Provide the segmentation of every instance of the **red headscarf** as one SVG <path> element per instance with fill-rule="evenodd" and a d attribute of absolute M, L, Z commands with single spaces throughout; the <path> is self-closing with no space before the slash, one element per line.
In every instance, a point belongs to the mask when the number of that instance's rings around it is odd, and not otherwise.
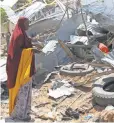
<path fill-rule="evenodd" d="M 25 21 L 29 20 L 28 19 L 24 17 L 20 17 L 17 23 L 13 32 L 13 33 L 10 44 L 8 52 L 7 62 L 6 69 L 8 78 L 7 82 L 8 88 L 13 88 L 15 85 L 17 73 L 20 60 L 21 56 L 22 50 L 26 48 L 32 48 L 31 39 L 27 37 L 27 35 L 25 31 L 25 27 L 24 25 Z M 34 55 L 33 58 L 31 66 L 31 75 L 30 75 L 31 77 L 34 73 L 35 68 L 34 61 Z"/>

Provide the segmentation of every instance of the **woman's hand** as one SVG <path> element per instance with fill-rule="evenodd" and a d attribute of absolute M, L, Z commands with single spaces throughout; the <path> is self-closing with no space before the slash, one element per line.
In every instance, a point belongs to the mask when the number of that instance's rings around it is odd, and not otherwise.
<path fill-rule="evenodd" d="M 36 36 L 32 38 L 31 37 L 32 42 L 34 42 L 39 39 L 39 35 Z"/>
<path fill-rule="evenodd" d="M 35 48 L 32 48 L 33 52 L 36 53 L 41 53 L 43 51 L 36 49 L 38 48 L 33 47 Z"/>

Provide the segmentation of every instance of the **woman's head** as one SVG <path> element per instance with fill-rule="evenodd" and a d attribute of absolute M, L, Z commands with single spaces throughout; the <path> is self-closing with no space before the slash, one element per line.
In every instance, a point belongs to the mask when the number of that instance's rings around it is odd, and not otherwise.
<path fill-rule="evenodd" d="M 19 27 L 23 30 L 28 30 L 29 26 L 29 22 L 28 18 L 22 17 L 20 17 L 18 21 L 18 23 Z"/>

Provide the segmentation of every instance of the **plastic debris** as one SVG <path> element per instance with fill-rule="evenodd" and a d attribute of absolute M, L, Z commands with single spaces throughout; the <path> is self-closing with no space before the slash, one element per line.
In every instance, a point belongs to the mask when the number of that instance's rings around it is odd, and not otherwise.
<path fill-rule="evenodd" d="M 94 117 L 93 116 L 92 114 L 87 114 L 89 115 L 85 116 L 84 120 L 88 120 Z"/>
<path fill-rule="evenodd" d="M 109 110 L 111 109 L 107 110 L 106 109 L 102 111 L 99 116 L 100 122 L 114 122 L 114 110 Z M 108 106 L 108 108 L 109 108 L 109 107 Z M 112 107 L 111 106 L 111 108 L 112 108 Z"/>
<path fill-rule="evenodd" d="M 66 115 L 70 117 L 72 117 L 76 119 L 79 119 L 80 114 L 79 113 L 77 110 L 72 110 L 72 108 L 68 108 L 65 112 Z"/>
<path fill-rule="evenodd" d="M 55 98 L 55 99 L 59 98 L 63 96 L 69 96 L 74 93 L 74 88 L 70 85 L 72 84 L 67 83 L 69 82 L 65 80 L 55 80 L 54 79 L 53 84 L 51 89 L 49 89 L 49 96 Z"/>
<path fill-rule="evenodd" d="M 108 111 L 109 110 L 114 110 L 114 107 L 111 105 L 108 106 L 104 109 Z"/>

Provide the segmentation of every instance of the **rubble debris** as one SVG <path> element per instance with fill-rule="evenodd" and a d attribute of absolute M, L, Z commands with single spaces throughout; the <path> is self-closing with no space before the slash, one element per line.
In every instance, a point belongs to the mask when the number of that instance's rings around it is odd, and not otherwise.
<path fill-rule="evenodd" d="M 60 68 L 64 65 L 58 65 L 60 66 L 55 66 L 55 70 L 58 70 L 56 71 L 60 70 Z"/>
<path fill-rule="evenodd" d="M 104 63 L 106 64 L 103 63 L 99 63 L 95 61 L 91 62 L 93 63 L 87 63 L 90 64 L 92 66 L 96 67 L 94 68 L 100 68 L 98 69 L 102 68 L 106 69 L 105 68 L 109 69 L 114 68 L 109 64 Z"/>
<path fill-rule="evenodd" d="M 63 115 L 62 120 L 65 121 L 72 120 L 72 118 L 70 117 L 66 117 L 68 116 Z"/>
<path fill-rule="evenodd" d="M 104 53 L 108 54 L 109 52 L 109 50 L 107 46 L 102 43 L 99 43 L 98 48 Z"/>
<path fill-rule="evenodd" d="M 76 14 L 74 15 L 63 23 L 63 24 L 57 31 L 57 38 L 63 41 L 68 41 L 66 42 L 70 41 L 70 35 L 76 34 L 75 33 L 75 31 L 79 25 L 83 22 L 82 19 L 82 18 L 81 14 Z M 86 14 L 84 14 L 84 20 L 86 20 Z"/>
<path fill-rule="evenodd" d="M 70 38 L 70 42 L 67 42 L 73 44 L 77 44 L 77 42 L 81 42 L 86 45 L 90 45 L 89 44 L 88 40 L 86 36 L 79 36 L 71 35 Z"/>
<path fill-rule="evenodd" d="M 93 60 L 94 57 L 93 56 L 91 52 L 91 50 L 92 46 L 90 45 L 86 45 L 81 42 L 77 42 L 76 44 L 70 44 L 70 43 L 66 45 L 71 49 L 71 50 L 75 56 L 76 55 L 78 58 L 85 59 L 86 61 L 89 60 Z"/>
<path fill-rule="evenodd" d="M 96 46 L 97 45 L 93 46 L 91 50 L 96 61 L 101 62 L 101 59 L 106 56 L 104 54 L 101 50 L 100 52 L 100 49 Z"/>
<path fill-rule="evenodd" d="M 114 32 L 114 25 L 113 27 L 114 23 L 113 21 L 114 19 L 114 11 L 110 11 L 113 10 L 113 6 L 111 5 L 113 5 L 113 1 L 110 1 L 110 2 L 106 0 L 100 1 L 91 1 L 87 0 L 84 4 L 83 2 L 84 7 L 83 5 L 83 10 L 88 13 L 90 13 L 91 17 L 95 17 L 93 18 L 102 26 L 106 29 L 110 31 L 110 32 Z"/>
<path fill-rule="evenodd" d="M 35 85 L 41 82 L 44 83 L 45 79 L 47 74 L 53 71 L 54 71 L 55 66 L 62 65 L 64 65 L 70 62 L 71 60 L 67 55 L 65 51 L 63 50 L 58 42 L 59 41 L 53 40 L 51 40 L 42 50 L 42 52 L 38 54 L 35 54 L 35 64 L 36 70 L 37 70 L 35 75 L 34 77 L 34 81 Z"/>
<path fill-rule="evenodd" d="M 113 35 L 112 33 L 111 38 L 110 37 L 107 41 L 107 45 L 109 49 L 114 49 L 114 33 Z"/>
<path fill-rule="evenodd" d="M 79 119 L 79 112 L 76 110 L 71 109 L 73 108 L 68 108 L 68 110 L 67 108 L 65 112 L 66 116 L 71 117 L 77 119 Z"/>
<path fill-rule="evenodd" d="M 40 51 L 42 48 L 43 50 L 44 44 L 43 42 L 36 41 L 38 42 L 32 42 L 33 46 L 38 47 L 36 48 Z"/>
<path fill-rule="evenodd" d="M 99 24 L 94 24 L 89 22 L 87 25 L 89 37 L 90 40 L 87 39 L 85 27 L 82 23 L 81 15 L 76 15 L 71 18 L 61 26 L 62 30 L 58 30 L 59 34 L 57 39 L 54 37 L 54 41 L 49 37 L 56 36 L 55 35 L 55 29 L 52 33 L 52 30 L 46 32 L 46 34 L 39 34 L 39 41 L 35 42 L 34 41 L 34 45 L 38 46 L 38 43 L 43 43 L 39 48 L 43 48 L 41 53 L 35 55 L 36 59 L 35 60 L 35 64 L 37 69 L 37 73 L 35 76 L 34 80 L 36 83 L 40 83 L 44 84 L 44 88 L 40 90 L 36 89 L 36 93 L 33 88 L 33 107 L 36 113 L 36 118 L 41 118 L 41 119 L 54 121 L 61 120 L 69 120 L 76 119 L 81 120 L 81 115 L 85 116 L 83 120 L 88 120 L 94 118 L 94 115 L 90 111 L 94 106 L 92 102 L 93 97 L 98 99 L 98 98 L 102 99 L 104 103 L 110 104 L 110 102 L 114 102 L 113 98 L 113 92 L 109 95 L 105 92 L 113 91 L 114 85 L 110 87 L 102 94 L 94 93 L 92 97 L 91 86 L 94 81 L 91 82 L 90 88 L 83 92 L 82 88 L 77 86 L 88 84 L 86 83 L 93 79 L 94 75 L 97 73 L 96 77 L 101 74 L 103 75 L 105 71 L 110 71 L 114 68 L 113 61 L 113 51 L 111 52 L 112 54 L 104 54 L 98 47 L 98 43 L 101 42 L 108 45 L 108 31 L 99 26 Z M 91 64 L 87 63 L 88 59 L 94 60 L 101 62 L 105 62 L 104 66 L 107 65 L 106 63 L 111 64 L 113 67 L 108 66 L 108 67 L 102 69 L 98 66 L 94 68 Z M 102 90 L 101 86 L 105 83 L 108 83 L 103 80 L 103 82 L 97 83 L 95 82 L 93 89 L 99 86 Z M 65 76 L 60 76 L 56 78 L 52 79 L 52 75 L 64 72 L 68 73 L 63 75 Z M 74 56 L 81 58 L 85 59 L 84 63 L 81 62 L 77 65 L 78 58 L 76 60 Z M 70 78 L 70 80 L 66 80 L 66 75 L 73 75 L 77 78 L 73 82 L 73 77 Z M 77 63 L 65 65 L 72 61 L 69 57 L 70 54 Z M 49 81 L 50 79 L 52 83 L 51 88 L 49 83 L 45 83 Z M 65 46 L 69 46 L 67 48 L 63 46 L 65 44 L 62 42 L 66 42 Z M 71 54 L 67 53 L 69 47 Z M 58 70 L 59 67 L 54 66 L 61 66 L 60 70 Z M 93 53 L 91 55 L 91 47 Z M 58 71 L 54 71 L 56 67 Z M 5 64 L 0 66 L 1 67 L 5 66 Z M 111 106 L 108 110 L 110 109 L 113 110 Z M 89 76 L 90 72 L 93 74 Z M 53 97 L 56 100 L 52 100 Z M 64 117 L 59 116 L 60 114 Z M 43 47 L 44 44 L 47 45 Z M 55 107 L 56 111 L 53 109 Z M 97 69 L 97 71 L 93 70 Z M 101 118 L 103 119 L 103 115 Z M 93 56 L 94 53 L 94 58 Z M 2 91 L 4 94 L 3 90 Z"/>
<path fill-rule="evenodd" d="M 77 109 L 80 113 L 84 114 L 87 113 L 93 108 L 92 99 L 92 94 L 89 94 L 86 96 L 81 100 L 83 102 L 79 102 L 82 104 L 74 108 Z"/>
<path fill-rule="evenodd" d="M 77 29 L 77 34 L 80 36 L 86 36 L 85 24 L 84 26 L 84 24 L 80 24 L 78 28 Z M 91 31 L 87 30 L 89 32 L 87 32 L 89 36 L 92 35 L 93 35 Z"/>
<path fill-rule="evenodd" d="M 106 110 L 106 109 L 102 111 L 99 116 L 99 121 L 102 122 L 114 122 L 114 109 Z"/>
<path fill-rule="evenodd" d="M 0 91 L 1 103 L 8 103 L 8 99 L 7 101 L 8 97 L 8 90 L 6 84 L 7 80 L 6 67 L 6 59 L 0 59 L 0 81 L 1 87 Z"/>
<path fill-rule="evenodd" d="M 37 68 L 36 73 L 33 77 L 32 79 L 33 81 L 33 86 L 37 86 L 39 84 L 43 84 L 46 76 L 47 76 L 48 72 L 45 68 Z"/>
<path fill-rule="evenodd" d="M 56 110 L 62 102 L 68 97 L 66 96 L 64 96 L 60 98 L 58 102 L 57 100 L 57 102 L 52 104 L 52 107 L 56 107 Z"/>
<path fill-rule="evenodd" d="M 58 112 L 56 112 L 53 108 L 53 111 L 51 111 L 45 114 L 41 114 L 38 116 L 36 117 L 38 118 L 42 118 L 40 119 L 46 120 L 57 121 L 59 119 L 59 115 Z"/>
<path fill-rule="evenodd" d="M 110 71 L 112 69 L 108 68 L 101 68 L 97 67 L 95 68 L 97 71 L 97 73 L 101 73 L 106 71 Z"/>
<path fill-rule="evenodd" d="M 98 80 L 93 84 L 93 90 L 92 91 L 93 97 L 96 103 L 102 106 L 106 106 L 110 104 L 110 105 L 114 105 L 114 88 L 113 90 L 114 86 L 114 83 L 113 85 L 114 81 L 114 74 L 109 74 L 111 75 L 104 76 Z"/>
<path fill-rule="evenodd" d="M 92 118 L 93 118 L 93 114 L 87 114 L 89 115 L 85 116 L 84 120 L 88 120 Z"/>
<path fill-rule="evenodd" d="M 108 105 L 105 109 L 106 110 L 114 110 L 114 107 L 112 105 Z"/>
<path fill-rule="evenodd" d="M 6 63 L 6 59 L 0 59 L 0 67 L 4 66 Z"/>
<path fill-rule="evenodd" d="M 111 64 L 113 67 L 113 61 L 114 57 L 113 56 L 114 52 L 112 49 L 112 52 L 109 52 L 108 47 L 104 46 L 102 47 L 105 47 L 101 49 L 96 46 L 93 46 L 92 51 L 93 54 L 96 61 L 107 63 Z M 106 50 L 104 52 L 101 50 Z"/>
<path fill-rule="evenodd" d="M 91 71 L 95 71 L 93 70 L 95 69 L 87 64 L 74 64 L 71 70 L 71 66 L 73 65 L 68 65 L 64 66 L 60 69 L 60 73 L 66 75 L 79 76 L 83 76 L 87 74 L 93 72 Z"/>
<path fill-rule="evenodd" d="M 97 72 L 96 75 L 99 73 L 100 76 L 100 74 L 103 75 L 107 75 L 111 73 L 112 70 L 112 73 L 114 68 L 109 64 L 104 63 L 106 64 L 103 63 L 93 62 L 91 63 L 87 63 L 94 67 L 96 72 Z M 94 77 L 94 76 L 93 75 L 93 77 Z"/>
<path fill-rule="evenodd" d="M 7 81 L 6 66 L 6 59 L 1 59 L 0 62 L 0 82 L 1 84 Z"/>
<path fill-rule="evenodd" d="M 106 55 L 104 56 L 106 57 L 101 58 L 101 61 L 105 63 L 107 63 L 114 67 L 114 50 L 113 50 Z"/>
<path fill-rule="evenodd" d="M 105 28 L 109 31 L 113 33 L 114 33 L 114 31 L 113 27 L 114 23 L 113 20 L 114 18 L 112 19 L 113 15 L 112 14 L 110 18 L 109 15 L 110 11 L 108 14 L 108 16 L 100 13 L 97 14 L 93 13 L 95 19 L 101 26 Z M 109 8 L 111 8 L 110 6 Z M 93 6 L 92 7 L 93 9 Z"/>
<path fill-rule="evenodd" d="M 60 45 L 68 56 L 69 56 L 69 57 L 73 62 L 75 60 L 75 56 L 73 54 L 64 42 L 60 40 L 58 40 L 58 41 Z"/>
<path fill-rule="evenodd" d="M 36 68 L 39 64 L 42 64 L 42 68 L 46 69 L 48 72 L 48 73 L 53 71 L 55 66 L 69 64 L 67 63 L 71 62 L 71 59 L 67 56 L 65 52 L 61 47 L 58 42 L 59 41 L 53 40 L 51 40 L 42 50 L 43 53 L 37 54 L 35 54 L 35 64 Z"/>
<path fill-rule="evenodd" d="M 4 90 L 5 89 L 1 88 L 0 95 L 3 94 Z"/>
<path fill-rule="evenodd" d="M 51 88 L 50 90 L 49 88 L 49 96 L 55 98 L 55 99 L 59 98 L 63 96 L 69 96 L 74 93 L 74 88 L 67 82 L 69 81 L 63 80 L 53 80 L 53 84 Z"/>
<path fill-rule="evenodd" d="M 88 34 L 90 37 L 94 37 L 94 40 L 96 40 L 100 42 L 106 41 L 107 39 L 107 35 L 109 31 L 108 31 L 105 29 L 99 26 L 101 25 L 97 24 L 94 24 L 90 22 L 88 22 L 86 23 Z M 77 34 L 80 36 L 86 36 L 86 32 L 85 25 L 84 24 L 80 24 L 78 28 L 77 29 Z"/>
<path fill-rule="evenodd" d="M 45 83 L 50 80 L 51 76 L 54 75 L 58 74 L 58 71 L 54 71 L 50 73 L 49 73 L 45 79 L 44 82 Z"/>
<path fill-rule="evenodd" d="M 48 104 L 50 104 L 50 102 L 44 102 L 46 103 L 42 103 L 37 106 L 35 106 L 36 108 L 43 107 Z"/>

